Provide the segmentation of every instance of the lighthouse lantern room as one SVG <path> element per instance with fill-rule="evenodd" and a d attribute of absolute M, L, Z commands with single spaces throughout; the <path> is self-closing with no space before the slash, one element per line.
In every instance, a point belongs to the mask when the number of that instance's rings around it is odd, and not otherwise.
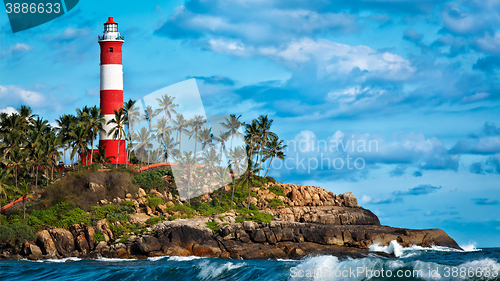
<path fill-rule="evenodd" d="M 125 164 L 127 160 L 126 149 L 125 136 L 115 137 L 110 133 L 116 125 L 115 123 L 107 124 L 110 120 L 115 119 L 115 112 L 123 107 L 123 79 L 122 56 L 122 46 L 124 39 L 118 31 L 118 25 L 111 16 L 104 26 L 104 31 L 102 36 L 98 36 L 98 41 L 100 45 L 100 109 L 106 120 L 103 130 L 100 134 L 99 143 L 99 147 L 104 147 L 107 157 L 111 157 L 111 163 Z"/>

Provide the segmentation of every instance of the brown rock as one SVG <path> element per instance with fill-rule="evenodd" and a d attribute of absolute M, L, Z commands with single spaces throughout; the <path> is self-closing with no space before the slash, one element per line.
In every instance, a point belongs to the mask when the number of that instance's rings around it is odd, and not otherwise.
<path fill-rule="evenodd" d="M 59 228 L 54 228 L 56 229 L 51 229 L 49 232 L 53 239 L 55 245 L 59 254 L 63 255 L 64 256 L 70 256 L 73 251 L 75 251 L 75 247 L 74 238 L 71 232 L 65 229 Z"/>
<path fill-rule="evenodd" d="M 250 236 L 254 242 L 266 242 L 266 236 L 263 230 L 261 229 L 257 229 L 253 231 L 252 231 Z"/>
<path fill-rule="evenodd" d="M 37 245 L 39 245 L 41 249 L 43 254 L 48 256 L 49 257 L 55 257 L 57 254 L 57 249 L 55 244 L 50 234 L 47 230 L 42 230 L 36 233 L 37 237 L 37 242 L 36 240 Z"/>
<path fill-rule="evenodd" d="M 140 248 L 142 252 L 146 253 L 154 251 L 157 251 L 161 249 L 161 246 L 157 238 L 156 237 L 147 235 L 147 236 L 140 237 L 137 243 L 138 243 L 139 247 Z"/>

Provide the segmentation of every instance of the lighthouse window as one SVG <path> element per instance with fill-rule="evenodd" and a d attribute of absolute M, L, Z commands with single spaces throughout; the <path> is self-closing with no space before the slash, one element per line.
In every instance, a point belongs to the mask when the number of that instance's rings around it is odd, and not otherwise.
<path fill-rule="evenodd" d="M 113 47 L 109 47 L 109 48 L 108 52 L 111 53 L 113 52 Z"/>

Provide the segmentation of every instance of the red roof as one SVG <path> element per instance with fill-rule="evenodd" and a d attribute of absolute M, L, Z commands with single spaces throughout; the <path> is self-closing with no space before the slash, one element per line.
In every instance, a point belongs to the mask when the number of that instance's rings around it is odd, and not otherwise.
<path fill-rule="evenodd" d="M 113 17 L 109 17 L 107 22 L 104 24 L 117 24 L 117 23 L 113 21 Z"/>

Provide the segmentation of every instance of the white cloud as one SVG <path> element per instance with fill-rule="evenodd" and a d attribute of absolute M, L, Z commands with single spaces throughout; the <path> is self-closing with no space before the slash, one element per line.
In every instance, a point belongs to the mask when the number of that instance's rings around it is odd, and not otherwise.
<path fill-rule="evenodd" d="M 11 46 L 8 50 L 3 53 L 4 55 L 11 54 L 26 52 L 30 51 L 32 48 L 32 47 L 26 44 L 22 43 L 16 43 L 15 45 Z"/>
<path fill-rule="evenodd" d="M 0 109 L 0 113 L 7 113 L 8 115 L 18 112 L 12 107 L 8 107 L 4 109 Z"/>
<path fill-rule="evenodd" d="M 5 86 L 0 85 L 0 97 L 4 100 L 8 100 L 9 103 L 17 102 L 21 102 L 26 104 L 32 107 L 39 107 L 45 105 L 45 96 L 41 93 L 35 91 L 29 90 L 23 87 L 15 85 L 11 85 Z"/>
<path fill-rule="evenodd" d="M 483 37 L 478 38 L 475 43 L 480 50 L 487 53 L 491 54 L 496 55 L 500 54 L 500 34 L 496 32 L 493 36 L 487 33 L 485 33 Z"/>
<path fill-rule="evenodd" d="M 367 203 L 371 201 L 371 197 L 366 195 L 362 195 L 361 202 L 362 203 Z"/>

